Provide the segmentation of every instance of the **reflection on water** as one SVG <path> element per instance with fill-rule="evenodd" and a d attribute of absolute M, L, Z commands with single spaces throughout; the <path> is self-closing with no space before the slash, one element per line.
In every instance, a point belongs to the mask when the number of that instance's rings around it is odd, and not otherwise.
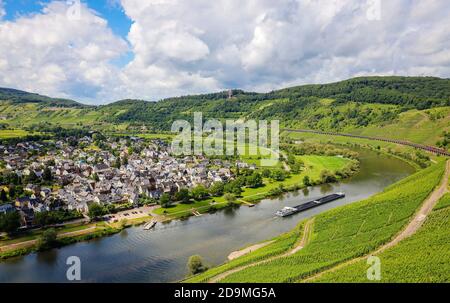
<path fill-rule="evenodd" d="M 58 250 L 56 249 L 54 249 L 49 251 L 43 252 L 38 252 L 37 255 L 37 261 L 43 264 L 45 264 L 49 266 L 56 265 L 58 260 Z"/>
<path fill-rule="evenodd" d="M 332 192 L 333 186 L 330 184 L 323 184 L 321 185 L 320 186 L 320 190 L 321 194 L 326 194 L 330 192 Z"/>
<path fill-rule="evenodd" d="M 302 189 L 302 192 L 305 197 L 308 197 L 310 192 L 309 193 L 309 188 L 306 188 Z"/>
<path fill-rule="evenodd" d="M 121 231 L 120 234 L 119 234 L 122 239 L 126 238 L 128 235 L 128 231 L 129 230 L 125 229 Z"/>
<path fill-rule="evenodd" d="M 71 256 L 79 256 L 82 263 L 82 280 L 92 282 L 167 282 L 179 280 L 186 275 L 186 262 L 190 255 L 201 254 L 209 264 L 215 265 L 223 263 L 230 252 L 256 242 L 266 240 L 292 229 L 300 220 L 315 215 L 328 209 L 354 202 L 368 197 L 413 172 L 412 168 L 400 160 L 364 150 L 361 155 L 361 171 L 353 177 L 338 184 L 317 186 L 286 194 L 282 198 L 264 200 L 252 208 L 246 206 L 218 211 L 213 214 L 157 225 L 153 231 L 144 231 L 142 227 L 134 227 L 116 235 L 88 242 L 79 243 L 56 250 L 8 260 L 0 264 L 0 282 L 65 282 L 66 259 Z M 285 206 L 294 206 L 324 195 L 339 191 L 346 192 L 346 198 L 307 211 L 288 218 L 276 218 L 273 213 Z"/>

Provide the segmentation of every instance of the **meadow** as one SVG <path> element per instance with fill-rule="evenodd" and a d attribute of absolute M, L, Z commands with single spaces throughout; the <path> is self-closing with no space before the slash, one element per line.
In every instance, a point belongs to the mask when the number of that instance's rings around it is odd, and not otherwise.
<path fill-rule="evenodd" d="M 284 181 L 273 181 L 268 179 L 264 179 L 264 186 L 256 188 L 243 188 L 243 192 L 241 197 L 237 201 L 238 205 L 243 201 L 253 203 L 257 202 L 264 198 L 268 197 L 270 191 L 278 188 L 282 184 L 286 189 L 294 186 L 303 187 L 303 179 L 305 176 L 309 176 L 311 181 L 319 182 L 321 170 L 327 169 L 331 171 L 336 171 L 344 168 L 352 163 L 352 160 L 338 157 L 326 156 L 299 156 L 296 158 L 302 160 L 305 164 L 305 169 L 299 174 L 293 174 Z M 196 201 L 190 204 L 182 204 L 180 203 L 168 208 L 160 208 L 155 210 L 154 213 L 160 215 L 165 215 L 171 218 L 176 218 L 190 216 L 193 208 L 201 213 L 209 212 L 213 209 L 217 210 L 226 207 L 227 203 L 223 196 L 208 199 L 203 201 Z"/>
<path fill-rule="evenodd" d="M 15 129 L 11 130 L 7 129 L 9 130 L 0 130 L 0 139 L 7 139 L 24 137 L 30 134 L 30 133 L 24 130 L 19 129 Z"/>
<path fill-rule="evenodd" d="M 303 249 L 291 256 L 278 259 L 234 273 L 226 277 L 222 282 L 295 282 L 347 260 L 362 256 L 367 254 L 388 241 L 405 226 L 418 207 L 439 183 L 444 172 L 445 162 L 440 162 L 405 179 L 387 188 L 381 193 L 363 201 L 328 211 L 315 217 L 314 230 L 310 243 Z M 194 277 L 192 281 L 205 281 L 202 277 L 211 275 L 207 272 L 198 277 Z"/>

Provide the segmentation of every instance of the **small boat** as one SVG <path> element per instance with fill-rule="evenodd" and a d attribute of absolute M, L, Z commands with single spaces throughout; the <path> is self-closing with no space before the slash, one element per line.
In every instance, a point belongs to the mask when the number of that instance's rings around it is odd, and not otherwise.
<path fill-rule="evenodd" d="M 144 230 L 149 230 L 153 228 L 157 223 L 156 221 L 152 221 L 144 225 Z"/>

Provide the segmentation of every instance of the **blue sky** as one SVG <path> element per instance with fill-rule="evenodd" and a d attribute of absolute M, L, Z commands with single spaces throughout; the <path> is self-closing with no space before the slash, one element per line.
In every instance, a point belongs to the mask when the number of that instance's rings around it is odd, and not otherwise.
<path fill-rule="evenodd" d="M 115 0 L 83 0 L 82 2 L 86 4 L 97 12 L 108 21 L 108 25 L 114 32 L 116 34 L 126 38 L 127 35 L 131 26 L 132 21 L 125 14 L 119 1 Z M 45 5 L 52 0 L 4 0 L 4 5 L 6 13 L 5 18 L 7 20 L 13 20 L 18 17 L 34 13 L 40 12 Z M 70 4 L 70 0 L 66 1 Z"/>
<path fill-rule="evenodd" d="M 0 0 L 0 87 L 10 87 L 58 97 L 71 98 L 90 103 L 102 104 L 125 98 L 156 100 L 167 97 L 225 90 L 232 88 L 261 92 L 302 84 L 332 82 L 365 75 L 389 75 L 450 77 L 450 35 L 449 0 L 313 0 L 263 0 L 253 1 L 229 0 L 83 0 L 79 6 L 80 18 L 73 19 L 67 13 L 75 6 L 68 0 Z"/>
<path fill-rule="evenodd" d="M 117 35 L 125 39 L 130 29 L 132 22 L 127 16 L 118 0 L 84 0 L 80 2 L 87 4 L 90 8 L 94 10 L 103 18 L 107 20 L 109 28 Z M 52 2 L 52 0 L 4 0 L 4 7 L 6 14 L 4 17 L 5 20 L 13 21 L 18 18 L 42 11 L 46 4 Z M 112 63 L 118 66 L 124 66 L 133 59 L 133 52 L 127 52 L 127 53 L 112 61 Z M 71 4 L 71 0 L 63 1 Z"/>

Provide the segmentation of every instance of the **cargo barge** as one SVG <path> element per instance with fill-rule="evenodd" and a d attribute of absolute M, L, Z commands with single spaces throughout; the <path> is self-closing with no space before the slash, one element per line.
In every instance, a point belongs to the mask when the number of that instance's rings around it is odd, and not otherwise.
<path fill-rule="evenodd" d="M 285 217 L 314 208 L 331 202 L 345 197 L 345 193 L 335 193 L 306 203 L 293 207 L 286 207 L 276 212 L 276 215 L 281 217 Z"/>

